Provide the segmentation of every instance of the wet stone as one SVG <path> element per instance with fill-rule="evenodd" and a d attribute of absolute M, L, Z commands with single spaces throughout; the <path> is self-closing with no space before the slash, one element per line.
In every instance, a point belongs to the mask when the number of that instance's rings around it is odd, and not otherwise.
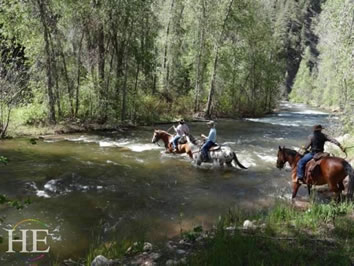
<path fill-rule="evenodd" d="M 92 261 L 91 266 L 106 266 L 110 265 L 110 260 L 109 260 L 105 257 L 101 255 L 99 255 Z"/>
<path fill-rule="evenodd" d="M 178 249 L 176 252 L 177 254 L 182 255 L 186 253 L 186 251 L 181 249 Z"/>
<path fill-rule="evenodd" d="M 151 251 L 153 247 L 151 243 L 147 242 L 145 242 L 143 248 L 144 251 L 146 252 L 150 252 Z"/>

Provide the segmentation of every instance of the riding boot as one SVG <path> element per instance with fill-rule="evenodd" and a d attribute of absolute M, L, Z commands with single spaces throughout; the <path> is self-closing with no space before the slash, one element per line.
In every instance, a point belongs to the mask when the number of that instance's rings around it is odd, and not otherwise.
<path fill-rule="evenodd" d="M 305 178 L 301 177 L 297 176 L 297 182 L 300 184 L 305 184 L 304 179 Z"/>

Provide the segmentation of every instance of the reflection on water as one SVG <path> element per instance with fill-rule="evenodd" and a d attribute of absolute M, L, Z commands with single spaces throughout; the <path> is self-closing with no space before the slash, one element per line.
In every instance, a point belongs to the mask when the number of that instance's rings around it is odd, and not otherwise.
<path fill-rule="evenodd" d="M 35 218 L 46 222 L 56 234 L 51 243 L 52 251 L 56 257 L 73 258 L 84 254 L 92 240 L 92 232 L 99 232 L 102 239 L 109 239 L 114 231 L 115 239 L 143 238 L 156 242 L 175 235 L 182 229 L 187 229 L 200 224 L 207 227 L 214 223 L 220 215 L 235 206 L 258 208 L 269 206 L 277 197 L 290 198 L 290 185 L 289 170 L 281 171 L 275 168 L 277 150 L 279 145 L 297 148 L 303 144 L 311 130 L 311 126 L 318 123 L 327 124 L 327 114 L 298 105 L 283 103 L 279 113 L 258 119 L 232 120 L 217 120 L 218 142 L 232 147 L 236 152 L 241 163 L 248 167 L 248 170 L 215 168 L 210 165 L 199 168 L 194 167 L 187 156 L 177 156 L 164 153 L 162 148 L 151 143 L 153 127 L 143 127 L 133 132 L 117 135 L 76 135 L 40 141 L 34 146 L 27 139 L 8 140 L 0 144 L 0 154 L 10 158 L 10 164 L 0 167 L 0 192 L 14 198 L 23 199 L 30 197 L 33 203 L 22 211 L 1 207 L 1 214 L 6 216 L 5 225 L 12 225 L 25 218 Z M 208 133 L 207 127 L 202 123 L 189 123 L 191 131 L 195 136 Z M 17 257 L 6 255 L 0 255 L 0 259 L 14 265 Z M 167 129 L 172 125 L 163 125 L 160 129 Z M 300 195 L 306 195 L 306 191 L 300 189 Z M 5 250 L 7 245 L 3 244 L 0 250 Z"/>

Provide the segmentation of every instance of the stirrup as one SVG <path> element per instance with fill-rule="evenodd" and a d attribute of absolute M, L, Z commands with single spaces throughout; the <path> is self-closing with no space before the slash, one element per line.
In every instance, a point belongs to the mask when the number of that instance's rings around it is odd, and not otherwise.
<path fill-rule="evenodd" d="M 297 178 L 297 183 L 302 184 L 306 184 L 304 180 L 304 178 Z"/>

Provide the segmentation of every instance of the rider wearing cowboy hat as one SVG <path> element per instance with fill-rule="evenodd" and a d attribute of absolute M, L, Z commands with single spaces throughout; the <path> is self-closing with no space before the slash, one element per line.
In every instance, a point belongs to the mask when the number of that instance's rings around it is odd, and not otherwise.
<path fill-rule="evenodd" d="M 202 138 L 206 140 L 206 141 L 202 147 L 201 150 L 202 155 L 205 160 L 207 160 L 208 156 L 208 152 L 211 147 L 216 145 L 216 133 L 215 122 L 213 121 L 209 121 L 207 124 L 210 129 L 208 137 L 202 134 L 201 135 Z"/>
<path fill-rule="evenodd" d="M 173 150 L 173 152 L 175 152 L 177 151 L 178 143 L 179 140 L 182 136 L 189 135 L 189 129 L 187 125 L 185 123 L 184 119 L 181 119 L 177 122 L 179 122 L 179 124 L 177 127 L 173 126 L 174 131 L 175 129 L 176 134 L 172 140 Z"/>
<path fill-rule="evenodd" d="M 309 138 L 308 142 L 303 148 L 306 150 L 310 148 L 311 148 L 309 153 L 305 154 L 299 161 L 297 167 L 297 180 L 303 182 L 303 180 L 305 169 L 306 164 L 314 157 L 316 153 L 319 153 L 324 151 L 324 145 L 326 141 L 328 141 L 336 145 L 344 152 L 346 152 L 346 149 L 342 147 L 342 145 L 336 140 L 322 133 L 322 129 L 325 129 L 320 125 L 315 125 L 313 128 L 313 134 L 309 136 Z"/>

